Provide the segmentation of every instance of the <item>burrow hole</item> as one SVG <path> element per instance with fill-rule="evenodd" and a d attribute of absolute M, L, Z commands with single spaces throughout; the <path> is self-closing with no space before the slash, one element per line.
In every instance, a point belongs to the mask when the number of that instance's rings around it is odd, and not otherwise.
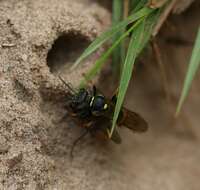
<path fill-rule="evenodd" d="M 68 34 L 63 34 L 57 38 L 48 53 L 47 58 L 47 64 L 50 70 L 50 72 L 54 74 L 63 73 L 69 69 L 69 68 L 81 54 L 84 50 L 89 44 L 90 42 L 88 38 L 79 33 L 76 34 L 72 33 L 66 33 Z"/>

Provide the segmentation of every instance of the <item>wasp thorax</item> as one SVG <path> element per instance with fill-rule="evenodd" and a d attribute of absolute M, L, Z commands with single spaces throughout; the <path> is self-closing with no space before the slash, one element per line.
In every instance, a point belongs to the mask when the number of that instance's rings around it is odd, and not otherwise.
<path fill-rule="evenodd" d="M 98 96 L 93 96 L 90 103 L 91 111 L 94 115 L 101 115 L 101 113 L 102 113 L 107 109 L 108 105 L 106 103 L 105 97 L 101 95 L 96 95 Z"/>

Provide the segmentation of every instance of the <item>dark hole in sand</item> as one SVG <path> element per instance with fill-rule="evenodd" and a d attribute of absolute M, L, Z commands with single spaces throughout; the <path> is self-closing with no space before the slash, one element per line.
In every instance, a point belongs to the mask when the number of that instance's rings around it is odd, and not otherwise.
<path fill-rule="evenodd" d="M 47 64 L 50 69 L 50 73 L 51 72 L 54 74 L 63 73 L 71 67 L 75 61 L 81 54 L 84 50 L 89 44 L 90 42 L 87 37 L 81 34 L 67 33 L 69 34 L 64 34 L 58 37 L 55 41 L 52 47 L 49 51 L 47 57 Z"/>

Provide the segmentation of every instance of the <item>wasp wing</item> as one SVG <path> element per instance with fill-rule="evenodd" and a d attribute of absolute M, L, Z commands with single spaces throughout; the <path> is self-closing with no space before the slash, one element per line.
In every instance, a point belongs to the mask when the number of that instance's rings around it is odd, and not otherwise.
<path fill-rule="evenodd" d="M 94 133 L 98 136 L 104 138 L 109 139 L 108 131 L 109 132 L 110 130 L 112 125 L 112 121 L 109 118 L 102 116 L 98 117 L 96 117 L 93 124 Z M 121 142 L 121 138 L 117 130 L 115 129 L 112 135 L 111 140 L 117 144 L 120 144 Z"/>
<path fill-rule="evenodd" d="M 125 108 L 121 108 L 123 109 L 121 111 L 117 122 L 118 126 L 124 126 L 135 132 L 143 132 L 147 131 L 148 127 L 148 125 L 146 121 L 138 114 Z"/>
<path fill-rule="evenodd" d="M 133 131 L 138 132 L 144 132 L 148 129 L 148 125 L 146 121 L 138 114 L 123 107 L 121 111 L 120 112 L 117 123 L 118 126 L 124 126 L 128 128 Z M 112 105 L 113 103 L 111 110 L 113 110 L 109 113 L 114 113 L 115 106 L 117 101 L 118 87 L 111 99 Z"/>

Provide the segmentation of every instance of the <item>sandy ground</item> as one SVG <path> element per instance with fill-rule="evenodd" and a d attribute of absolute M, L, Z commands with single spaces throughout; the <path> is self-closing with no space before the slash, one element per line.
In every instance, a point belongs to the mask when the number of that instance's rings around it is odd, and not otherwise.
<path fill-rule="evenodd" d="M 150 53 L 146 52 L 136 68 L 134 74 L 134 79 L 130 85 L 125 104 L 129 108 L 138 112 L 145 117 L 149 124 L 149 131 L 145 134 L 133 134 L 124 128 L 120 130 L 124 142 L 119 146 L 111 143 L 105 143 L 89 137 L 76 147 L 74 161 L 70 160 L 69 152 L 73 141 L 82 133 L 81 129 L 66 120 L 61 120 L 65 113 L 63 106 L 65 88 L 59 80 L 56 74 L 61 73 L 66 80 L 76 86 L 80 77 L 92 64 L 100 52 L 98 52 L 84 63 L 79 69 L 69 74 L 68 68 L 95 36 L 99 34 L 109 23 L 110 14 L 105 4 L 87 0 L 68 1 L 64 0 L 55 1 L 50 0 L 20 1 L 9 0 L 0 2 L 0 189 L 11 190 L 20 189 L 41 190 L 45 189 L 86 190 L 117 190 L 121 189 L 130 190 L 160 189 L 165 190 L 200 190 L 199 178 L 200 174 L 199 162 L 200 158 L 200 136 L 199 121 L 200 105 L 199 96 L 200 90 L 199 85 L 200 77 L 198 73 L 182 113 L 178 119 L 174 120 L 173 116 L 191 51 L 197 28 L 200 22 L 200 8 L 198 2 L 180 16 L 173 16 L 165 26 L 159 36 L 158 43 L 160 47 L 169 85 L 170 101 L 166 100 L 163 90 L 162 77 L 158 66 Z M 174 38 L 178 37 L 188 41 L 180 44 L 174 43 Z"/>

